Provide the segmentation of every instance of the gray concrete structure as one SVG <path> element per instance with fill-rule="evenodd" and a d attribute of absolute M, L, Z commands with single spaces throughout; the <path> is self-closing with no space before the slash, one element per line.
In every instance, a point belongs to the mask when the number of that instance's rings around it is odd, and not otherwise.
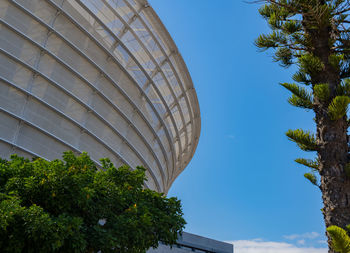
<path fill-rule="evenodd" d="M 147 170 L 148 181 L 146 186 L 157 191 L 167 193 L 172 183 L 190 161 L 196 149 L 200 132 L 200 113 L 196 93 L 185 64 L 172 39 L 154 11 L 145 0 L 0 0 L 0 157 L 8 157 L 12 152 L 25 156 L 39 156 L 49 160 L 61 157 L 63 151 L 72 150 L 78 153 L 86 150 L 98 164 L 101 157 L 109 157 L 116 165 L 127 164 L 132 167 L 143 165 Z"/>
<path fill-rule="evenodd" d="M 151 249 L 146 253 L 187 253 L 191 252 L 210 253 L 233 253 L 233 245 L 228 243 L 222 242 L 188 233 L 183 233 L 182 237 L 178 239 L 178 243 L 171 248 L 171 247 L 160 244 L 160 246 L 156 249 Z"/>

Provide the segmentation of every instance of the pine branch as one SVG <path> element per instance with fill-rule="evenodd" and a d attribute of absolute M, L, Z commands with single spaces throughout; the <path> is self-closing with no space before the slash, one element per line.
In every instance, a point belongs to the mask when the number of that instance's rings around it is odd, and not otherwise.
<path fill-rule="evenodd" d="M 328 113 L 331 120 L 337 120 L 345 116 L 348 110 L 348 106 L 350 102 L 350 98 L 347 96 L 336 96 L 328 107 Z"/>
<path fill-rule="evenodd" d="M 350 79 L 345 79 L 337 88 L 337 95 L 342 96 L 350 96 Z"/>
<path fill-rule="evenodd" d="M 347 71 L 342 71 L 340 75 L 340 76 L 342 79 L 346 78 L 350 78 L 350 69 L 345 70 Z"/>
<path fill-rule="evenodd" d="M 288 100 L 289 103 L 294 106 L 297 107 L 305 109 L 313 109 L 313 105 L 311 101 L 302 99 L 293 94 Z"/>
<path fill-rule="evenodd" d="M 341 79 L 350 78 L 350 69 L 346 69 L 346 70 L 341 71 L 340 76 Z"/>
<path fill-rule="evenodd" d="M 336 251 L 342 253 L 349 253 L 350 251 L 350 238 L 345 230 L 339 227 L 335 226 L 331 226 L 327 228 L 327 231 L 330 236 L 332 239 L 332 248 Z"/>
<path fill-rule="evenodd" d="M 292 141 L 296 143 L 302 150 L 307 151 L 317 151 L 317 145 L 316 141 L 315 136 L 308 131 L 306 132 L 300 129 L 295 129 L 297 130 L 288 130 L 286 133 L 287 137 Z"/>
<path fill-rule="evenodd" d="M 328 84 L 318 84 L 314 86 L 314 95 L 318 98 L 323 101 L 328 101 L 330 97 L 330 93 L 329 86 Z"/>
<path fill-rule="evenodd" d="M 291 35 L 297 32 L 300 32 L 302 28 L 301 22 L 298 20 L 287 20 L 282 26 L 282 28 L 283 32 L 289 35 Z"/>
<path fill-rule="evenodd" d="M 338 71 L 340 71 L 340 67 L 342 64 L 340 63 L 344 62 L 345 58 L 344 54 L 340 54 L 339 53 L 335 54 L 331 54 L 328 58 L 328 61 L 331 66 Z"/>
<path fill-rule="evenodd" d="M 292 78 L 295 82 L 302 83 L 306 85 L 310 85 L 311 83 L 311 81 L 306 74 L 299 71 L 295 73 L 292 77 Z"/>
<path fill-rule="evenodd" d="M 340 11 L 333 13 L 333 15 L 339 15 L 344 13 L 350 11 L 350 8 L 345 8 L 347 9 L 344 9 Z"/>
<path fill-rule="evenodd" d="M 292 50 L 297 51 L 305 51 L 306 49 L 307 48 L 301 46 L 297 46 L 296 44 L 289 41 L 284 33 L 274 31 L 270 34 L 262 34 L 256 39 L 254 43 L 256 47 L 260 48 L 262 51 L 266 50 L 270 48 L 280 48 Z"/>
<path fill-rule="evenodd" d="M 313 75 L 320 73 L 324 68 L 324 65 L 321 60 L 317 57 L 309 53 L 306 53 L 299 58 L 300 71 L 306 74 Z"/>
<path fill-rule="evenodd" d="M 343 26 L 343 29 L 338 29 L 336 30 L 340 33 L 349 33 L 350 29 L 348 28 L 344 28 Z M 350 23 L 350 22 L 349 21 L 349 23 Z"/>
<path fill-rule="evenodd" d="M 278 47 L 278 45 L 276 41 L 272 39 L 270 35 L 262 34 L 255 40 L 254 44 L 255 44 L 256 48 L 257 47 L 262 51 L 264 51 L 270 48 L 274 48 Z"/>
<path fill-rule="evenodd" d="M 293 83 L 280 83 L 280 85 L 292 92 L 295 95 L 305 100 L 309 100 L 310 101 L 312 100 L 312 96 L 311 93 L 304 88 L 297 85 Z"/>
<path fill-rule="evenodd" d="M 313 107 L 312 97 L 311 93 L 304 88 L 299 86 L 295 84 L 285 83 L 281 83 L 279 84 L 293 93 L 292 97 L 288 99 L 288 102 L 292 105 L 303 108 L 308 109 L 312 109 Z"/>
<path fill-rule="evenodd" d="M 318 169 L 319 164 L 317 160 L 316 161 L 309 159 L 302 158 L 299 158 L 295 159 L 295 163 L 296 162 L 300 164 L 308 167 L 315 170 L 319 170 Z"/>
<path fill-rule="evenodd" d="M 336 8 L 338 9 L 337 11 L 332 13 L 332 15 L 336 16 L 337 15 L 341 15 L 346 12 L 350 11 L 350 8 L 345 8 L 345 6 L 347 7 L 349 3 L 347 2 L 343 8 Z"/>
<path fill-rule="evenodd" d="M 265 2 L 276 5 L 278 7 L 282 7 L 288 9 L 288 10 L 294 12 L 294 13 L 298 13 L 302 12 L 298 9 L 294 7 L 289 4 L 281 2 L 274 0 L 263 0 L 263 2 Z M 255 1 L 258 2 L 260 1 Z"/>
<path fill-rule="evenodd" d="M 306 173 L 305 172 L 304 177 L 309 180 L 312 184 L 318 187 L 320 186 L 317 184 L 317 176 L 316 178 L 315 174 L 311 173 Z"/>

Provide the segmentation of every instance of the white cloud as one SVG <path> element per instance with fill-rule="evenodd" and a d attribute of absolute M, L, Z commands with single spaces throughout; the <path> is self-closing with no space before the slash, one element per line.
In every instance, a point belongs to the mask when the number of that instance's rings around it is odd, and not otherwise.
<path fill-rule="evenodd" d="M 246 240 L 230 241 L 234 246 L 234 252 L 237 253 L 327 253 L 329 249 L 325 248 L 299 247 L 288 243 L 280 242 L 263 241 L 260 239 L 256 239 L 254 240 Z"/>
<path fill-rule="evenodd" d="M 301 239 L 314 239 L 320 236 L 320 234 L 316 232 L 307 232 L 309 233 L 299 234 L 286 235 L 283 237 L 290 240 Z"/>
<path fill-rule="evenodd" d="M 305 240 L 303 239 L 300 240 L 299 241 L 298 239 L 297 244 L 301 245 L 305 245 Z"/>

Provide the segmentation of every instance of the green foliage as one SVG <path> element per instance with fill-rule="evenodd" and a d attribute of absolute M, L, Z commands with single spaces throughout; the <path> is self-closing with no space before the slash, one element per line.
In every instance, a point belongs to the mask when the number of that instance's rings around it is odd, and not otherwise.
<path fill-rule="evenodd" d="M 314 75 L 320 72 L 324 69 L 324 65 L 319 58 L 315 56 L 310 53 L 305 53 L 298 58 L 298 61 L 300 68 L 299 72 L 300 71 L 303 73 L 311 75 Z"/>
<path fill-rule="evenodd" d="M 296 20 L 286 20 L 281 27 L 281 29 L 285 34 L 289 35 L 294 34 L 301 31 L 302 30 L 302 26 L 300 21 Z"/>
<path fill-rule="evenodd" d="M 7 253 L 26 252 L 30 253 L 53 252 L 96 252 L 100 250 L 104 252 L 137 253 L 145 252 L 149 247 L 157 247 L 159 240 L 168 245 L 175 243 L 185 224 L 181 207 L 180 201 L 175 198 L 167 198 L 162 194 L 144 188 L 145 174 L 145 169 L 140 167 L 133 171 L 128 166 L 123 166 L 117 169 L 108 159 L 102 159 L 102 170 L 98 169 L 88 155 L 84 153 L 77 157 L 71 152 L 65 152 L 62 160 L 46 161 L 39 158 L 32 161 L 13 155 L 10 161 L 0 160 L 0 244 L 1 252 Z"/>
<path fill-rule="evenodd" d="M 350 96 L 350 79 L 345 79 L 337 88 L 337 95 L 344 96 Z"/>
<path fill-rule="evenodd" d="M 332 247 L 336 252 L 343 253 L 350 253 L 350 238 L 345 230 L 339 227 L 335 226 L 329 226 L 327 229 L 327 231 L 330 236 L 332 240 Z"/>
<path fill-rule="evenodd" d="M 286 133 L 287 137 L 298 145 L 302 150 L 307 151 L 317 151 L 317 147 L 316 140 L 313 134 L 312 134 L 308 131 L 306 131 L 306 132 L 300 129 L 295 129 L 297 130 L 288 130 Z"/>
<path fill-rule="evenodd" d="M 320 31 L 326 27 L 333 30 L 329 34 L 328 42 L 331 49 L 327 60 L 329 65 L 333 67 L 335 71 L 339 71 L 346 75 L 349 75 L 348 67 L 350 56 L 348 33 L 349 32 L 348 25 L 349 21 L 348 8 L 349 3 L 344 0 L 326 1 L 321 5 L 319 1 L 301 0 L 293 0 L 289 1 L 283 0 L 265 0 L 266 4 L 259 9 L 261 16 L 266 20 L 272 31 L 268 34 L 260 35 L 255 42 L 256 46 L 262 50 L 273 49 L 275 53 L 274 59 L 280 61 L 282 66 L 289 66 L 293 63 L 298 63 L 301 72 L 307 74 L 314 75 L 321 72 L 325 69 L 325 60 L 321 61 L 316 55 L 315 49 L 317 42 L 314 37 L 321 35 Z"/>
<path fill-rule="evenodd" d="M 329 56 L 329 62 L 332 67 L 338 71 L 340 71 L 342 64 L 342 63 L 344 59 L 344 55 L 342 54 L 333 54 Z"/>
<path fill-rule="evenodd" d="M 289 103 L 297 107 L 298 107 L 309 109 L 313 109 L 312 96 L 306 89 L 295 84 L 285 83 L 281 83 L 280 85 L 284 87 L 293 93 L 292 97 L 288 100 Z"/>
<path fill-rule="evenodd" d="M 345 116 L 348 110 L 348 106 L 350 102 L 350 98 L 347 96 L 336 96 L 329 105 L 328 110 L 329 117 L 333 120 L 337 120 Z"/>
<path fill-rule="evenodd" d="M 298 158 L 294 160 L 296 161 L 294 162 L 296 162 L 303 165 L 313 169 L 316 170 L 318 170 L 318 166 L 319 166 L 317 159 L 316 161 L 310 159 Z"/>
<path fill-rule="evenodd" d="M 287 48 L 280 47 L 276 49 L 275 56 L 273 56 L 273 60 L 276 62 L 280 62 L 280 65 L 283 67 L 288 67 L 293 64 L 292 58 L 293 60 L 293 55 L 291 50 Z"/>
<path fill-rule="evenodd" d="M 292 78 L 295 82 L 302 83 L 306 85 L 310 85 L 311 81 L 307 74 L 306 74 L 302 72 L 299 71 L 295 73 L 292 77 Z"/>
<path fill-rule="evenodd" d="M 279 44 L 284 42 L 284 38 L 281 33 L 277 33 L 275 31 L 268 35 L 265 35 L 263 34 L 259 36 L 255 42 L 255 45 L 261 49 L 263 51 L 269 48 L 277 48 Z"/>
<path fill-rule="evenodd" d="M 287 83 L 281 83 L 280 85 L 284 87 L 290 91 L 295 95 L 305 100 L 311 100 L 312 98 L 312 97 L 308 91 L 306 89 L 295 84 Z"/>
<path fill-rule="evenodd" d="M 299 97 L 293 94 L 288 100 L 289 103 L 294 106 L 306 109 L 312 109 L 313 107 L 312 102 L 307 100 L 302 99 Z"/>
<path fill-rule="evenodd" d="M 317 182 L 317 178 L 315 174 L 313 173 L 306 173 L 305 172 L 304 177 L 310 181 L 313 185 L 318 186 Z"/>
<path fill-rule="evenodd" d="M 323 101 L 328 101 L 330 97 L 330 93 L 329 86 L 328 84 L 318 84 L 314 86 L 314 95 L 318 98 Z"/>

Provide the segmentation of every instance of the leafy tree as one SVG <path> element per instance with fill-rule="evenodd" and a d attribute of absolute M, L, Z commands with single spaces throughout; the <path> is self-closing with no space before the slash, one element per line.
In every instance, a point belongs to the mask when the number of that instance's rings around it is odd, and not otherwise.
<path fill-rule="evenodd" d="M 305 177 L 321 189 L 324 206 L 323 210 L 326 226 L 335 225 L 344 228 L 350 223 L 350 173 L 349 140 L 347 132 L 349 125 L 347 112 L 350 101 L 350 71 L 350 21 L 349 17 L 350 5 L 349 0 L 263 0 L 264 4 L 259 11 L 271 28 L 271 33 L 260 35 L 254 43 L 262 50 L 275 49 L 273 59 L 285 68 L 295 64 L 298 70 L 293 76 L 294 83 L 282 83 L 281 85 L 290 91 L 292 95 L 288 101 L 291 105 L 315 112 L 316 134 L 299 129 L 295 130 L 290 130 L 286 133 L 290 140 L 294 141 L 303 151 L 317 151 L 317 157 L 313 160 L 299 158 L 295 161 L 310 168 L 311 172 L 305 174 Z"/>
<path fill-rule="evenodd" d="M 167 198 L 161 193 L 146 189 L 142 186 L 145 180 L 145 168 L 139 167 L 133 171 L 128 166 L 123 166 L 117 169 L 108 159 L 102 159 L 102 170 L 98 169 L 86 153 L 77 157 L 71 152 L 64 152 L 63 160 L 55 160 L 50 162 L 40 158 L 30 160 L 12 154 L 10 161 L 0 159 L 0 244 L 1 252 L 8 253 L 24 252 L 28 253 L 53 252 L 104 252 L 138 253 L 144 252 L 151 247 L 157 247 L 159 240 L 168 245 L 175 243 L 185 224 L 181 207 L 180 201 L 175 198 Z"/>

